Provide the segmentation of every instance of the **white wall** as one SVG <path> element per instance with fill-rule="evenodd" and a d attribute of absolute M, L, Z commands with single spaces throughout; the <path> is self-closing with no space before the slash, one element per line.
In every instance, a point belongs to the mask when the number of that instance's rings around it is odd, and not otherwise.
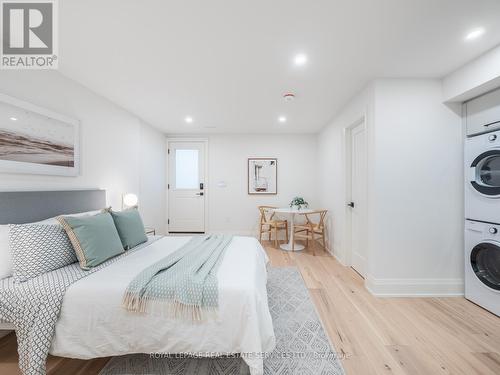
<path fill-rule="evenodd" d="M 80 120 L 81 124 L 81 174 L 77 177 L 66 177 L 35 175 L 0 174 L 0 190 L 32 190 L 94 188 L 107 189 L 107 204 L 120 209 L 122 193 L 133 192 L 138 194 L 140 207 L 145 223 L 162 231 L 165 227 L 164 222 L 165 155 L 166 147 L 163 134 L 142 122 L 135 116 L 100 96 L 55 71 L 0 71 L 0 92 Z"/>
<path fill-rule="evenodd" d="M 440 80 L 421 80 L 396 79 L 392 80 L 378 80 L 351 101 L 336 119 L 318 135 L 320 204 L 332 210 L 330 241 L 333 245 L 333 253 L 346 264 L 349 259 L 344 233 L 348 217 L 345 210 L 346 198 L 344 179 L 345 168 L 344 151 L 344 129 L 366 114 L 368 149 L 368 221 L 365 240 L 368 256 L 367 287 L 377 295 L 435 295 L 458 294 L 462 293 L 463 273 L 463 263 L 462 132 L 459 111 L 442 104 L 442 89 Z"/>
<path fill-rule="evenodd" d="M 376 81 L 375 86 L 375 114 L 373 179 L 371 187 L 371 216 L 369 216 L 370 236 L 369 286 L 375 293 L 402 294 L 453 294 L 462 292 L 463 274 L 463 159 L 462 133 L 460 111 L 442 104 L 441 82 L 437 80 L 417 80 L 395 79 Z"/>
<path fill-rule="evenodd" d="M 145 225 L 156 229 L 156 234 L 164 234 L 166 226 L 166 197 L 165 193 L 166 189 L 166 164 L 167 160 L 166 155 L 167 150 L 166 141 L 166 136 L 153 127 L 141 122 L 140 131 L 139 169 L 137 172 L 139 176 L 139 186 L 138 190 L 139 200 L 139 207 L 144 220 Z"/>
<path fill-rule="evenodd" d="M 349 262 L 348 258 L 346 238 L 346 223 L 347 217 L 346 184 L 345 177 L 346 173 L 345 146 L 344 131 L 358 122 L 361 118 L 365 118 L 368 137 L 372 131 L 372 117 L 374 100 L 373 95 L 373 86 L 370 85 L 349 102 L 332 122 L 318 134 L 318 149 L 317 153 L 318 173 L 318 196 L 320 205 L 329 211 L 327 219 L 328 233 L 327 240 L 329 249 L 344 265 Z"/>
<path fill-rule="evenodd" d="M 208 232 L 254 235 L 258 232 L 258 205 L 287 206 L 294 196 L 302 196 L 310 203 L 311 207 L 318 207 L 316 183 L 316 135 L 211 135 L 205 137 L 208 141 Z M 247 161 L 248 157 L 274 157 L 278 159 L 278 195 L 247 195 Z M 227 187 L 218 187 L 218 182 L 224 182 Z"/>

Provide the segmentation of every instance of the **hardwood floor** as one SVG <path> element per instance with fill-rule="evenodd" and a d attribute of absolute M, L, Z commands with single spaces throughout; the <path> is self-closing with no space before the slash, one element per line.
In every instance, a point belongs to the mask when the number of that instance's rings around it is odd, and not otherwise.
<path fill-rule="evenodd" d="M 427 375 L 434 374 L 495 375 L 500 374 L 500 318 L 461 298 L 375 298 L 364 288 L 362 278 L 351 269 L 341 265 L 332 257 L 317 248 L 315 257 L 308 251 L 290 253 L 275 249 L 269 242 L 265 245 L 273 267 L 295 266 L 300 269 L 323 323 L 336 350 L 345 357 L 342 361 L 347 374 L 419 374 Z M 48 361 L 48 375 L 76 374 L 97 374 L 109 359 L 99 359 L 88 361 L 51 357 Z M 0 339 L 0 374 L 18 374 L 15 336 L 12 334 Z"/>

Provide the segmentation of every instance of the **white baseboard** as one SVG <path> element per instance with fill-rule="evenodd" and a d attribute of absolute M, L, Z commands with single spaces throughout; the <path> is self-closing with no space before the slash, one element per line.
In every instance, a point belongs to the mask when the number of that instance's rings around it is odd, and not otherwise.
<path fill-rule="evenodd" d="M 376 279 L 368 275 L 365 281 L 366 288 L 374 295 L 380 297 L 456 297 L 464 295 L 464 283 L 463 279 Z"/>

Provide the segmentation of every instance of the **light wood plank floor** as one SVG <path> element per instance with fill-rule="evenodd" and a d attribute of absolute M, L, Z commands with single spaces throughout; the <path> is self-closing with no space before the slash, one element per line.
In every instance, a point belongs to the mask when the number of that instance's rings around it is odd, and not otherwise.
<path fill-rule="evenodd" d="M 300 269 L 323 323 L 336 350 L 344 355 L 343 364 L 347 374 L 417 374 L 428 375 L 433 374 L 500 375 L 500 318 L 461 298 L 375 298 L 364 289 L 361 277 L 351 269 L 341 265 L 332 257 L 317 248 L 315 257 L 310 251 L 290 253 L 274 249 L 270 243 L 265 243 L 273 267 L 294 266 Z M 88 361 L 59 358 L 51 356 L 48 361 L 48 375 L 83 374 L 97 374 L 107 361 L 107 358 Z M 18 374 L 15 336 L 12 334 L 0 339 L 0 374 Z"/>

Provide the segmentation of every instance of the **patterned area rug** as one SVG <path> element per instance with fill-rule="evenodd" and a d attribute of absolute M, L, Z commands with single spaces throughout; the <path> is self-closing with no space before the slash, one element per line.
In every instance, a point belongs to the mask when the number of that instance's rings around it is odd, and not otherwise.
<path fill-rule="evenodd" d="M 270 268 L 268 286 L 269 306 L 273 321 L 277 344 L 276 349 L 264 361 L 264 374 L 269 375 L 341 375 L 345 373 L 336 354 L 332 351 L 327 337 L 324 331 L 299 271 L 295 268 Z M 144 354 L 137 354 L 112 358 L 99 375 L 224 375 L 245 375 L 250 374 L 247 365 L 239 358 L 196 359 L 192 358 L 166 358 L 156 359 Z"/>

